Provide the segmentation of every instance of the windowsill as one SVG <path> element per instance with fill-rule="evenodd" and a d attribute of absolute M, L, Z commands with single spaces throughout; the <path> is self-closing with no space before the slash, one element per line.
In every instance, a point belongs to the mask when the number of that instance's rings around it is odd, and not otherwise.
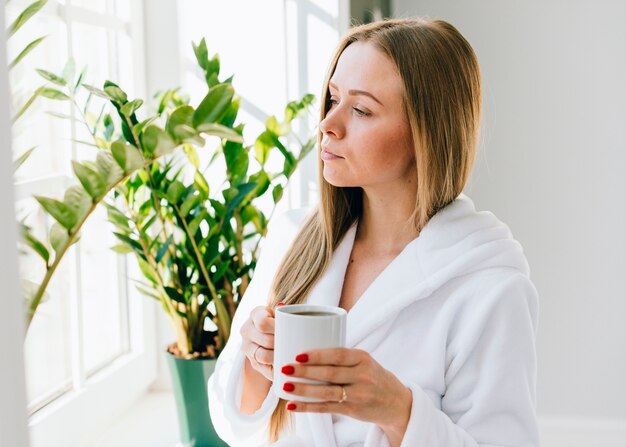
<path fill-rule="evenodd" d="M 142 447 L 146 446 L 155 447 L 184 447 L 179 442 L 179 427 L 174 396 L 172 392 L 148 392 L 118 418 L 116 422 L 109 426 L 91 447 Z"/>

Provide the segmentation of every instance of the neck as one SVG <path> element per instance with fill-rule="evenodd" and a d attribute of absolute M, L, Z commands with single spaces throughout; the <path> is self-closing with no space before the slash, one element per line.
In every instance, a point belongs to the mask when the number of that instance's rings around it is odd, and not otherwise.
<path fill-rule="evenodd" d="M 419 234 L 411 217 L 415 209 L 416 193 L 404 185 L 404 188 L 384 192 L 379 190 L 363 189 L 363 209 L 356 236 L 356 240 L 361 244 L 367 246 L 370 250 L 380 253 L 402 251 L 407 244 L 416 238 Z"/>

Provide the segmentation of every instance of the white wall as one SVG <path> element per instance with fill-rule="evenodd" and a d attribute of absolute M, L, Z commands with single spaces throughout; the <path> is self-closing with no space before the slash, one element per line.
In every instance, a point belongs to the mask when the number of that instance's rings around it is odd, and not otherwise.
<path fill-rule="evenodd" d="M 530 263 L 532 278 L 540 293 L 540 319 L 538 335 L 538 411 L 545 433 L 559 431 L 598 433 L 614 432 L 615 444 L 596 442 L 587 445 L 626 445 L 626 237 L 626 67 L 626 1 L 523 0 L 513 1 L 395 0 L 393 7 L 394 16 L 423 15 L 448 20 L 462 32 L 477 52 L 483 72 L 484 98 L 484 138 L 468 192 L 480 209 L 489 209 L 507 223 L 524 247 Z"/>
<path fill-rule="evenodd" d="M 17 251 L 16 239 L 17 235 L 14 208 L 13 174 L 11 144 L 10 105 L 6 61 L 6 46 L 4 26 L 0 30 L 0 192 L 0 253 L 0 284 L 2 288 L 0 294 L 0 397 L 0 445 L 27 447 L 28 443 L 24 366 L 23 362 L 24 312 L 21 294 L 18 290 Z M 5 24 L 4 5 L 0 9 L 0 23 Z"/>

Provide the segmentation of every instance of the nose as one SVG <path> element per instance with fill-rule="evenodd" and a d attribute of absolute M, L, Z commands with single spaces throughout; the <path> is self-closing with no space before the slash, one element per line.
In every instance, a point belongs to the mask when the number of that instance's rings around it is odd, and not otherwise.
<path fill-rule="evenodd" d="M 322 133 L 327 136 L 332 136 L 336 138 L 342 138 L 345 132 L 338 113 L 339 108 L 335 106 L 329 109 L 324 119 L 321 120 L 319 127 Z"/>

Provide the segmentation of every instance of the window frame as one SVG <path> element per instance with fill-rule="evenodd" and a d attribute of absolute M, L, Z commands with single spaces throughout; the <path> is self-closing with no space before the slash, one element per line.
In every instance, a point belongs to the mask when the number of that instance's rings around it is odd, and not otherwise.
<path fill-rule="evenodd" d="M 126 353 L 119 356 L 108 366 L 88 377 L 85 366 L 74 359 L 72 365 L 72 390 L 65 392 L 33 413 L 28 419 L 30 445 L 34 447 L 56 445 L 80 445 L 91 442 L 125 410 L 144 393 L 157 377 L 157 370 L 156 319 L 157 306 L 150 299 L 143 296 L 125 280 L 121 280 L 126 275 L 130 278 L 141 278 L 141 273 L 136 265 L 124 259 L 119 268 L 120 281 L 126 290 L 128 304 L 126 310 L 122 310 L 121 318 L 129 320 Z M 143 2 L 132 2 L 130 22 L 107 15 L 70 5 L 64 5 L 52 0 L 40 13 L 60 17 L 68 26 L 68 52 L 71 56 L 71 23 L 83 23 L 126 32 L 133 42 L 134 82 L 138 96 L 145 97 L 146 80 L 144 67 Z M 31 197 L 35 194 L 47 194 L 51 189 L 64 191 L 72 182 L 69 176 L 58 174 L 53 176 L 31 179 L 15 185 L 15 201 Z M 80 298 L 76 292 L 71 306 L 72 334 L 72 352 L 82 356 L 80 318 Z M 71 155 L 74 160 L 77 154 L 76 143 L 72 143 Z M 78 268 L 78 259 L 67 259 Z M 72 287 L 76 287 L 80 284 L 77 277 Z M 77 249 L 70 257 L 80 256 Z M 116 47 L 112 46 L 109 55 L 113 54 Z M 117 66 L 116 61 L 111 61 L 114 70 Z M 108 5 L 112 6 L 114 0 L 108 0 Z M 24 382 L 23 369 L 21 375 Z"/>

